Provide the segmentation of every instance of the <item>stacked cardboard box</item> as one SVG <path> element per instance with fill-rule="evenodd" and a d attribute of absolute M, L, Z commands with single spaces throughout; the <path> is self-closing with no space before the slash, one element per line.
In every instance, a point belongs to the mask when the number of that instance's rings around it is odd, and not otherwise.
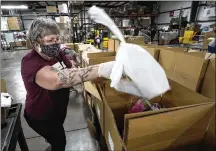
<path fill-rule="evenodd" d="M 9 30 L 20 30 L 20 25 L 19 21 L 17 17 L 8 17 L 7 22 L 8 20 L 8 24 Z"/>
<path fill-rule="evenodd" d="M 108 51 L 117 51 L 120 44 L 120 41 L 117 39 L 111 38 L 113 39 L 109 39 L 108 42 Z"/>
<path fill-rule="evenodd" d="M 132 36 L 127 38 L 126 37 L 126 42 L 129 43 L 138 44 L 139 45 L 143 45 L 144 43 L 144 36 Z"/>
<path fill-rule="evenodd" d="M 47 6 L 46 9 L 47 9 L 47 13 L 57 13 L 57 9 L 56 6 Z"/>

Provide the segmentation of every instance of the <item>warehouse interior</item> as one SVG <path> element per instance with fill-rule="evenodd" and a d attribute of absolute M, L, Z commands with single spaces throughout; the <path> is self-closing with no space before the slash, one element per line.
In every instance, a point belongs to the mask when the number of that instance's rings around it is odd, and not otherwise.
<path fill-rule="evenodd" d="M 112 70 L 108 78 L 99 73 L 103 71 L 98 69 L 98 79 L 85 80 L 69 87 L 69 101 L 67 105 L 67 114 L 63 125 L 66 137 L 65 151 L 127 151 L 131 150 L 136 151 L 216 151 L 216 145 L 215 78 L 216 28 L 216 1 L 71 1 L 11 1 L 1 0 L 1 151 L 54 151 L 49 142 L 29 125 L 24 114 L 26 106 L 28 87 L 23 76 L 23 67 L 30 68 L 36 67 L 30 63 L 23 65 L 23 58 L 35 50 L 30 36 L 30 28 L 35 19 L 40 18 L 50 19 L 58 26 L 60 43 L 63 48 L 59 48 L 70 61 L 72 68 L 82 68 L 86 69 L 98 64 L 100 68 L 108 62 L 113 62 L 114 68 L 105 70 Z M 67 70 L 67 65 L 63 60 L 64 68 L 60 60 L 54 66 L 60 70 Z M 34 81 L 27 83 L 49 92 L 53 91 L 43 87 Z M 128 87 L 116 86 L 123 81 L 129 82 Z M 118 74 L 122 76 L 118 83 L 114 83 Z M 167 80 L 169 89 L 162 90 L 165 86 Z M 93 6 L 100 8 L 97 12 Z M 102 16 L 104 12 L 108 17 Z M 75 55 L 75 59 L 70 54 Z M 166 82 L 161 82 L 162 78 Z M 38 112 L 43 109 L 38 108 Z"/>

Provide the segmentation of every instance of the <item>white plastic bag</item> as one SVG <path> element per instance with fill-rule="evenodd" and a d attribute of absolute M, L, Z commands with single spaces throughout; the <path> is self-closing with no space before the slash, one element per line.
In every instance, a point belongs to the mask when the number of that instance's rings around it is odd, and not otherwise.
<path fill-rule="evenodd" d="M 138 45 L 125 43 L 124 37 L 118 28 L 107 14 L 101 9 L 94 6 L 89 9 L 88 13 L 95 22 L 100 23 L 108 27 L 116 36 L 121 42 L 116 55 L 116 61 L 112 70 L 110 78 L 111 80 L 111 84 L 110 86 L 115 88 L 116 90 L 129 93 L 131 94 L 142 95 L 142 97 L 149 100 L 153 98 L 161 95 L 170 89 L 169 83 L 165 73 L 163 69 L 157 61 L 144 49 Z M 123 85 L 121 79 L 124 72 L 131 79 L 134 84 L 129 87 L 129 83 L 125 84 L 124 82 Z"/>
<path fill-rule="evenodd" d="M 1 107 L 11 107 L 11 104 L 13 99 L 11 95 L 7 93 L 3 93 L 2 91 L 1 96 Z"/>

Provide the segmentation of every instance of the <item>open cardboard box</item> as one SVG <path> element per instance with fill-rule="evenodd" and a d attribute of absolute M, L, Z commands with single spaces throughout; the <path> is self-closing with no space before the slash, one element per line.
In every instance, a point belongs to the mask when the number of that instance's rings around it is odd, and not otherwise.
<path fill-rule="evenodd" d="M 215 105 L 213 101 L 171 80 L 170 79 L 170 83 L 172 90 L 168 92 L 161 97 L 156 98 L 151 101 L 159 102 L 167 108 L 157 111 L 149 111 L 138 113 L 128 114 L 128 109 L 131 98 L 122 96 L 123 97 L 119 102 L 118 98 L 111 98 L 114 100 L 111 101 L 109 96 L 105 96 L 104 88 L 103 85 L 99 85 L 100 94 L 104 103 L 104 108 L 105 112 L 104 117 L 105 121 L 104 126 L 105 124 L 105 136 L 108 147 L 110 151 L 119 150 L 127 150 L 158 151 L 166 150 L 169 151 L 173 151 L 177 148 L 178 149 L 182 148 L 197 151 L 201 144 L 210 121 Z"/>
<path fill-rule="evenodd" d="M 203 80 L 204 76 L 207 66 L 209 60 L 202 56 L 205 54 L 199 53 L 183 53 L 167 49 L 161 49 L 160 51 L 159 58 L 159 62 L 160 64 L 164 69 L 169 79 L 171 79 L 197 92 L 198 92 L 200 87 L 201 81 Z"/>

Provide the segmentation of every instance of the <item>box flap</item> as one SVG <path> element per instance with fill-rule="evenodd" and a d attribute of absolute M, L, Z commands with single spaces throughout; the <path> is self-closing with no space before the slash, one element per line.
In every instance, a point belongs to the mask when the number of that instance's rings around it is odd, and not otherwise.
<path fill-rule="evenodd" d="M 215 61 L 216 59 L 211 59 L 208 64 L 207 68 L 202 84 L 200 93 L 205 96 L 214 100 L 216 100 L 215 93 L 216 92 L 215 85 L 216 83 L 215 78 L 216 76 L 215 71 L 216 73 L 215 66 Z"/>
<path fill-rule="evenodd" d="M 100 64 L 105 62 L 114 61 L 115 60 L 115 56 L 110 56 L 112 57 L 107 57 L 93 58 L 89 58 L 88 63 L 88 65 L 93 65 Z"/>
<path fill-rule="evenodd" d="M 99 93 L 97 88 L 95 87 L 97 86 L 89 81 L 86 82 L 84 82 L 84 87 L 86 91 L 87 91 L 91 94 L 98 99 L 102 101 L 102 99 Z"/>
<path fill-rule="evenodd" d="M 90 58 L 94 58 L 98 59 L 100 57 L 107 57 L 114 56 L 117 54 L 114 52 L 96 52 L 94 53 L 87 53 L 87 57 Z"/>
<path fill-rule="evenodd" d="M 213 102 L 207 104 L 199 105 L 180 109 L 162 113 L 144 117 L 140 118 L 129 119 L 128 131 L 127 142 L 127 148 L 130 149 L 134 148 L 138 148 L 142 146 L 146 146 L 156 144 L 162 142 L 166 140 L 168 141 L 173 140 L 169 145 L 173 146 L 174 145 L 178 146 L 181 141 L 175 141 L 177 140 L 182 138 L 182 137 L 186 138 L 190 138 L 192 136 L 197 136 L 194 142 L 200 142 L 203 138 L 207 127 L 211 117 L 214 106 Z M 184 143 L 189 143 L 188 140 Z"/>
<path fill-rule="evenodd" d="M 104 95 L 103 93 L 101 94 L 104 101 L 105 116 L 104 116 L 106 121 L 105 122 L 105 134 L 107 145 L 110 151 L 114 151 L 117 150 L 122 151 L 127 151 L 127 150 L 126 146 L 122 140 L 118 130 L 114 116 L 111 109 L 110 108 L 107 101 L 106 100 Z M 99 86 L 99 91 L 102 92 L 103 92 L 102 88 L 103 87 Z"/>
<path fill-rule="evenodd" d="M 160 52 L 159 58 L 159 62 L 163 68 L 164 68 L 167 75 L 170 79 L 174 80 L 179 83 L 186 86 L 191 89 L 195 91 L 198 91 L 200 84 L 201 81 L 204 76 L 208 62 L 208 60 L 207 60 L 202 57 L 193 55 L 193 53 L 181 53 L 170 50 L 166 50 L 162 49 Z"/>

